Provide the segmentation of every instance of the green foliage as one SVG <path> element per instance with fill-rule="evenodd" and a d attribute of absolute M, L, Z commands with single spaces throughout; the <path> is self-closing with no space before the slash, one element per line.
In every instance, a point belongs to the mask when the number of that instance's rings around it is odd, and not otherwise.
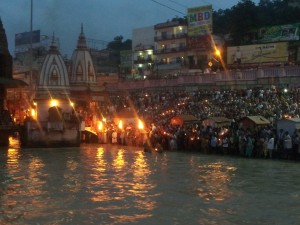
<path fill-rule="evenodd" d="M 300 8 L 298 7 L 293 8 L 288 6 L 287 1 L 277 0 L 260 0 L 259 4 L 255 5 L 251 0 L 240 0 L 238 4 L 229 9 L 215 11 L 213 14 L 213 33 L 218 35 L 223 36 L 230 34 L 231 40 L 230 44 L 234 45 L 249 44 L 249 39 L 247 35 L 250 31 L 257 30 L 262 27 L 270 26 L 287 24 L 300 22 Z"/>

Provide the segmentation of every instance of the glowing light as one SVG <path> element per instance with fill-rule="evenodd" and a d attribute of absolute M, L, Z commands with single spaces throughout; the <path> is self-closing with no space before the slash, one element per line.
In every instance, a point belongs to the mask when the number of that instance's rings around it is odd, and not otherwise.
<path fill-rule="evenodd" d="M 71 107 L 74 107 L 74 103 L 72 102 L 70 102 Z"/>
<path fill-rule="evenodd" d="M 99 121 L 98 124 L 98 130 L 102 131 L 101 130 L 103 129 L 103 125 L 102 121 Z"/>
<path fill-rule="evenodd" d="M 34 118 L 36 118 L 36 110 L 35 109 L 31 109 L 31 116 Z"/>
<path fill-rule="evenodd" d="M 54 107 L 58 106 L 58 101 L 54 99 L 52 99 L 51 102 L 51 106 Z"/>
<path fill-rule="evenodd" d="M 138 127 L 140 130 L 144 129 L 144 126 L 142 121 L 140 119 L 138 122 Z"/>
<path fill-rule="evenodd" d="M 217 49 L 216 48 L 215 53 L 217 56 L 221 56 L 221 53 L 219 49 Z"/>
<path fill-rule="evenodd" d="M 123 124 L 122 120 L 120 120 L 118 126 L 119 129 L 123 129 Z"/>

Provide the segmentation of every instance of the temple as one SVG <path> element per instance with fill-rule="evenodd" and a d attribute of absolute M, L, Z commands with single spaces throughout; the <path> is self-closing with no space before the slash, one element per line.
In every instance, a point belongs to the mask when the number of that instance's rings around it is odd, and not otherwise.
<path fill-rule="evenodd" d="M 1 18 L 0 19 L 0 130 L 2 137 L 0 140 L 0 146 L 7 146 L 9 143 L 9 136 L 13 129 L 14 131 L 13 125 L 13 121 L 8 110 L 6 106 L 6 98 L 7 88 L 15 88 L 19 87 L 26 86 L 26 84 L 19 80 L 14 80 L 12 74 L 13 63 L 11 54 L 9 53 L 8 46 L 7 38 L 6 34 Z"/>
<path fill-rule="evenodd" d="M 40 74 L 35 101 L 36 108 L 32 110 L 36 111 L 29 120 L 26 121 L 22 135 L 21 145 L 27 147 L 34 147 L 71 146 L 80 146 L 80 120 L 77 116 L 73 107 L 74 105 L 70 95 L 70 89 L 69 78 L 66 66 L 60 53 L 58 50 L 54 35 L 53 34 L 52 42 L 48 52 L 43 62 Z"/>

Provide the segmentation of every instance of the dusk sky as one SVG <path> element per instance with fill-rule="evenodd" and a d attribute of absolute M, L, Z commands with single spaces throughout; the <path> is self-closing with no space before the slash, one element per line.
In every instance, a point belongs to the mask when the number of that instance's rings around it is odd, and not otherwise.
<path fill-rule="evenodd" d="M 107 41 L 112 41 L 115 36 L 122 35 L 125 39 L 132 39 L 132 29 L 150 26 L 164 22 L 177 16 L 182 17 L 186 15 L 188 8 L 208 5 L 212 5 L 214 10 L 230 8 L 238 3 L 240 0 L 33 0 L 33 30 L 41 30 L 41 35 L 51 35 L 55 32 L 55 36 L 59 38 L 60 50 L 62 55 L 66 54 L 70 56 L 75 48 L 80 30 L 81 24 L 83 24 L 85 36 L 92 39 Z M 10 52 L 13 56 L 15 48 L 14 43 L 15 34 L 30 31 L 30 0 L 1 0 L 0 14 L 8 39 Z M 256 5 L 259 0 L 252 0 Z"/>

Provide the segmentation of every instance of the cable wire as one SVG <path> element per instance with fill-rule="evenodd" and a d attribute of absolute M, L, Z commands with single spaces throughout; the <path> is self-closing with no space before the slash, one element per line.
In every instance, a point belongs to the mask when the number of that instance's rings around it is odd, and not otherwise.
<path fill-rule="evenodd" d="M 175 9 L 170 7 L 155 0 L 150 0 L 153 2 L 167 8 L 181 14 L 185 16 L 186 14 L 187 13 L 183 13 Z"/>
<path fill-rule="evenodd" d="M 168 0 L 171 2 L 182 7 L 186 9 L 189 8 L 188 6 L 181 4 L 173 0 Z"/>

